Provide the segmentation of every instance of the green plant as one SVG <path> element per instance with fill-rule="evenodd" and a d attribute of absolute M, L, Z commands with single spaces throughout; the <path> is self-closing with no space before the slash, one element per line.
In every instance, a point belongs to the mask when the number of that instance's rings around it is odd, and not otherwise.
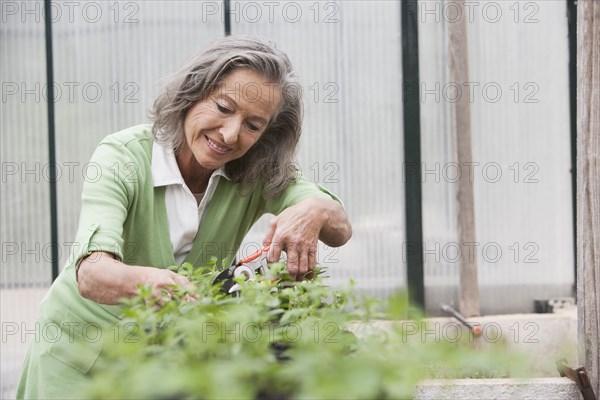
<path fill-rule="evenodd" d="M 288 277 L 283 263 L 270 264 L 268 273 L 251 282 L 240 281 L 241 297 L 231 297 L 212 284 L 217 272 L 212 261 L 209 266 L 196 268 L 186 263 L 176 269 L 194 283 L 195 289 L 176 288 L 173 298 L 160 307 L 148 288 L 140 288 L 137 297 L 124 301 L 123 324 L 136 327 L 135 334 L 127 340 L 106 342 L 104 354 L 82 396 L 87 398 L 226 399 L 236 398 L 259 399 L 332 398 L 358 399 L 410 398 L 418 380 L 429 377 L 453 377 L 509 368 L 513 376 L 515 361 L 500 347 L 480 351 L 468 340 L 452 343 L 408 340 L 406 328 L 400 323 L 384 329 L 372 328 L 370 323 L 374 318 L 405 319 L 409 313 L 414 314 L 403 295 L 394 296 L 385 303 L 353 293 L 352 289 L 336 290 L 324 286 L 320 272 L 312 281 L 292 282 Z M 359 331 L 367 326 L 372 333 L 353 334 L 350 330 Z"/>

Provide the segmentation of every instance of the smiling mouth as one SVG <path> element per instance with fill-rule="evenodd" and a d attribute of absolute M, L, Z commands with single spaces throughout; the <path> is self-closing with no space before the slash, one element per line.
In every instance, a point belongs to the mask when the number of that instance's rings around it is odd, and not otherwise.
<path fill-rule="evenodd" d="M 208 145 L 211 149 L 220 154 L 225 154 L 233 150 L 234 149 L 228 148 L 230 147 L 225 147 L 214 141 L 207 136 L 205 134 L 205 138 Z"/>

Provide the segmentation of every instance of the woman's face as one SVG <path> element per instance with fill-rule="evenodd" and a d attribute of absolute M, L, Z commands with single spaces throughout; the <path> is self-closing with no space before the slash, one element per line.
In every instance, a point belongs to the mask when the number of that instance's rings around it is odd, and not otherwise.
<path fill-rule="evenodd" d="M 242 157 L 258 140 L 275 114 L 280 104 L 281 98 L 281 91 L 279 87 L 252 70 L 244 68 L 234 70 L 227 75 L 221 85 L 206 99 L 195 104 L 187 113 L 184 120 L 184 129 L 187 146 L 183 153 L 190 151 L 197 162 L 203 167 L 210 170 L 215 170 L 228 162 Z"/>

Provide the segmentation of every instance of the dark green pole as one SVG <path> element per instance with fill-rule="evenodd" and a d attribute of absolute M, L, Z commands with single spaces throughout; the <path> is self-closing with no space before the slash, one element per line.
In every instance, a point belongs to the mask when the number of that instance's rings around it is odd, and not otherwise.
<path fill-rule="evenodd" d="M 55 135 L 55 111 L 54 106 L 55 100 L 53 70 L 52 30 L 51 13 L 51 0 L 44 0 L 45 20 L 45 36 L 47 93 L 48 132 L 49 167 L 50 198 L 51 238 L 52 274 L 53 282 L 57 277 L 59 272 L 58 263 L 58 229 L 57 206 L 57 191 L 56 168 Z"/>
<path fill-rule="evenodd" d="M 569 54 L 569 93 L 570 115 L 571 163 L 572 192 L 573 238 L 574 248 L 573 256 L 574 258 L 574 282 L 573 291 L 576 298 L 577 278 L 577 258 L 576 254 L 577 246 L 577 201 L 576 197 L 577 193 L 577 122 L 577 110 L 576 106 L 577 100 L 577 5 L 576 0 L 567 0 L 568 32 Z"/>
<path fill-rule="evenodd" d="M 224 0 L 224 24 L 225 36 L 227 36 L 231 35 L 231 28 L 230 7 L 230 0 Z"/>
<path fill-rule="evenodd" d="M 401 2 L 402 46 L 402 62 L 403 84 L 402 90 L 403 102 L 404 158 L 405 202 L 406 224 L 406 244 L 407 278 L 409 295 L 412 302 L 424 309 L 425 305 L 424 274 L 422 248 L 423 239 L 422 226 L 421 162 L 420 133 L 419 61 L 418 42 L 418 7 L 417 0 L 406 0 Z"/>

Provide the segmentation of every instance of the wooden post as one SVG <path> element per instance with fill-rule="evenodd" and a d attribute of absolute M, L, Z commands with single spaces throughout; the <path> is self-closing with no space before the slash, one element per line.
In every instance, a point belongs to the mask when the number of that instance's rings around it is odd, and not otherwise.
<path fill-rule="evenodd" d="M 600 333 L 600 160 L 600 2 L 592 0 L 579 0 L 577 7 L 577 167 L 577 259 L 578 263 L 577 284 L 578 311 L 579 355 L 580 362 L 586 369 L 591 379 L 592 387 L 596 395 L 600 395 L 599 369 L 600 359 L 599 337 Z"/>
<path fill-rule="evenodd" d="M 459 308 L 461 313 L 468 317 L 480 315 L 477 266 L 477 259 L 474 253 L 469 251 L 469 247 L 475 243 L 475 230 L 473 182 L 463 176 L 458 182 L 457 193 L 458 225 L 459 241 L 461 245 L 462 254 L 460 268 L 459 299 Z M 449 44 L 450 72 L 451 82 L 461 87 L 469 80 L 466 18 L 459 18 L 457 22 L 448 22 L 449 32 Z M 452 131 L 456 139 L 457 161 L 461 167 L 472 165 L 471 138 L 471 124 L 470 105 L 468 96 L 460 96 L 458 101 L 450 104 L 452 120 Z M 464 0 L 454 2 L 459 6 L 463 16 L 466 15 Z"/>

